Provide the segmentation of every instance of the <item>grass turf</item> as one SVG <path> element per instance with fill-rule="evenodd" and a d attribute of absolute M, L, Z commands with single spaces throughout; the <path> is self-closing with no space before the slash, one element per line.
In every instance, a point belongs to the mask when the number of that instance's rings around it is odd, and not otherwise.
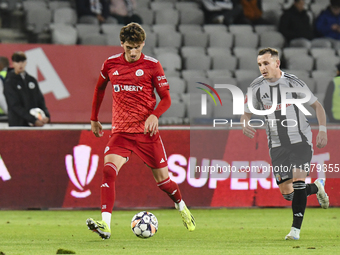
<path fill-rule="evenodd" d="M 0 211 L 0 254 L 12 255 L 29 254 L 39 255 L 56 254 L 58 249 L 69 250 L 81 255 L 94 254 L 215 254 L 340 254 L 340 208 L 330 208 L 326 210 L 319 208 L 307 208 L 299 241 L 288 241 L 284 240 L 285 235 L 289 232 L 292 218 L 291 209 L 287 208 L 281 209 L 215 209 L 191 210 L 197 221 L 197 229 L 193 232 L 188 232 L 182 224 L 179 213 L 175 210 L 149 210 L 157 216 L 159 223 L 159 228 L 154 237 L 147 239 L 142 239 L 135 237 L 130 228 L 131 217 L 140 210 L 128 211 L 114 211 L 112 222 L 112 237 L 107 240 L 101 240 L 98 235 L 90 232 L 84 223 L 89 216 L 100 220 L 100 211 Z"/>

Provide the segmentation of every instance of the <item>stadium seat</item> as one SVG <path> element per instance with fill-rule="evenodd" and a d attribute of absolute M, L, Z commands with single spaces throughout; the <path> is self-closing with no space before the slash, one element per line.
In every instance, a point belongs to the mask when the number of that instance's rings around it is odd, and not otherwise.
<path fill-rule="evenodd" d="M 296 38 L 298 39 L 294 39 L 290 41 L 289 46 L 292 47 L 298 47 L 307 48 L 307 49 L 311 48 L 311 44 L 310 40 L 303 38 Z"/>
<path fill-rule="evenodd" d="M 157 11 L 162 10 L 173 9 L 175 4 L 170 1 L 166 1 L 162 2 L 158 1 L 154 1 L 150 3 L 150 6 L 152 10 Z"/>
<path fill-rule="evenodd" d="M 184 102 L 172 101 L 170 108 L 164 113 L 162 115 L 163 119 L 165 117 L 175 117 L 184 118 L 186 114 L 186 104 Z"/>
<path fill-rule="evenodd" d="M 173 32 L 177 32 L 176 29 L 175 25 L 173 24 L 154 24 L 152 27 L 152 31 L 156 33 L 164 33 Z"/>
<path fill-rule="evenodd" d="M 73 26 L 65 24 L 55 24 L 55 25 L 51 31 L 51 39 L 53 44 L 71 45 L 75 45 L 77 42 L 77 31 Z"/>
<path fill-rule="evenodd" d="M 332 44 L 330 40 L 331 39 L 325 38 L 313 38 L 315 39 L 311 40 L 311 48 L 332 48 Z"/>
<path fill-rule="evenodd" d="M 177 25 L 179 21 L 179 14 L 178 10 L 172 9 L 161 9 L 163 10 L 159 10 L 155 11 L 155 24 L 168 24 Z"/>
<path fill-rule="evenodd" d="M 255 25 L 254 27 L 255 33 L 257 33 L 259 35 L 264 32 L 273 31 L 277 31 L 277 27 L 274 25 Z"/>
<path fill-rule="evenodd" d="M 206 78 L 206 72 L 201 70 L 183 70 L 182 72 L 182 76 L 184 80 L 188 81 L 189 80 L 193 77 L 197 77 Z"/>
<path fill-rule="evenodd" d="M 181 53 L 182 57 L 186 57 L 198 55 L 204 55 L 206 54 L 206 50 L 205 47 L 193 46 L 184 46 L 182 47 L 181 48 Z"/>
<path fill-rule="evenodd" d="M 243 34 L 246 33 L 253 33 L 253 27 L 250 25 L 237 25 L 233 24 L 235 25 L 230 25 L 229 28 L 230 33 L 234 34 L 239 33 Z"/>
<path fill-rule="evenodd" d="M 108 38 L 107 40 L 107 35 L 96 33 L 88 34 L 82 38 L 81 39 L 81 44 L 86 45 L 107 45 L 108 43 L 107 44 Z"/>
<path fill-rule="evenodd" d="M 152 56 L 150 57 L 156 58 L 157 55 L 156 55 L 153 50 L 155 48 L 151 47 L 148 47 L 146 44 L 143 48 L 143 54 L 148 56 Z"/>
<path fill-rule="evenodd" d="M 78 23 L 83 24 L 94 24 L 99 26 L 99 21 L 95 16 L 89 15 L 84 15 L 80 17 L 77 23 L 80 24 Z"/>
<path fill-rule="evenodd" d="M 257 48 L 257 47 L 259 43 L 259 38 L 258 34 L 254 33 L 245 33 L 243 34 L 239 33 L 234 35 L 234 44 L 238 46 L 237 47 Z"/>
<path fill-rule="evenodd" d="M 46 32 L 50 29 L 50 25 L 52 16 L 51 12 L 48 8 L 40 7 L 36 9 L 31 9 L 27 11 L 25 19 L 26 29 L 32 33 L 35 34 Z"/>
<path fill-rule="evenodd" d="M 204 32 L 209 34 L 212 33 L 226 33 L 227 31 L 227 26 L 223 24 L 204 24 L 203 26 L 203 30 Z"/>
<path fill-rule="evenodd" d="M 259 69 L 258 65 L 257 64 L 257 58 L 251 55 L 244 55 L 239 57 L 238 58 L 238 69 L 249 70 L 253 70 L 258 71 Z"/>
<path fill-rule="evenodd" d="M 323 57 L 334 56 L 336 55 L 336 53 L 334 49 L 330 48 L 311 48 L 310 51 L 311 55 L 315 58 Z"/>
<path fill-rule="evenodd" d="M 180 24 L 194 24 L 203 25 L 204 23 L 204 15 L 203 11 L 199 9 L 194 8 L 192 9 L 183 9 L 179 10 L 180 16 Z"/>
<path fill-rule="evenodd" d="M 238 69 L 240 70 L 235 70 L 235 76 L 238 83 L 240 81 L 252 79 L 253 80 L 261 75 L 258 69 L 257 71 L 254 70 L 248 70 Z"/>
<path fill-rule="evenodd" d="M 191 10 L 192 9 L 199 9 L 199 4 L 196 2 L 184 2 L 184 1 L 182 2 L 175 0 L 175 8 L 178 10 L 182 10 L 187 9 Z"/>
<path fill-rule="evenodd" d="M 199 32 L 189 32 L 191 33 L 187 33 L 183 34 L 183 46 L 192 46 L 207 47 L 208 43 L 208 34 Z"/>
<path fill-rule="evenodd" d="M 213 80 L 215 78 L 232 78 L 233 74 L 233 71 L 227 70 L 207 70 L 207 76 L 208 78 Z"/>
<path fill-rule="evenodd" d="M 46 9 L 48 8 L 47 3 L 48 2 L 42 1 L 22 1 L 23 9 L 27 12 L 31 11 L 32 10 L 39 9 L 43 8 Z"/>
<path fill-rule="evenodd" d="M 165 76 L 168 77 L 181 77 L 181 72 L 177 70 L 164 70 Z"/>
<path fill-rule="evenodd" d="M 314 81 L 315 79 L 316 85 L 315 93 L 325 93 L 329 84 L 332 80 L 334 77 L 334 76 L 316 75 L 314 74 L 312 75 L 316 77 L 313 77 Z"/>
<path fill-rule="evenodd" d="M 145 47 L 153 48 L 157 47 L 158 43 L 158 35 L 155 33 L 147 33 L 146 39 L 145 42 Z"/>
<path fill-rule="evenodd" d="M 308 55 L 308 48 L 294 47 L 287 47 L 282 50 L 283 54 L 283 56 L 286 60 L 290 58 L 290 57 L 299 56 L 304 56 Z"/>
<path fill-rule="evenodd" d="M 285 39 L 281 33 L 276 31 L 267 31 L 269 32 L 264 32 L 259 35 L 260 41 L 259 43 L 261 48 L 265 47 L 282 48 L 285 44 Z"/>
<path fill-rule="evenodd" d="M 316 58 L 316 70 L 336 70 L 336 65 L 339 64 L 340 60 L 340 58 L 337 56 L 328 56 L 325 58 L 326 57 L 322 57 Z"/>
<path fill-rule="evenodd" d="M 54 11 L 53 18 L 53 22 L 56 23 L 62 23 L 71 25 L 75 25 L 77 22 L 77 15 L 75 10 L 69 7 L 62 7 L 64 8 L 59 8 Z"/>
<path fill-rule="evenodd" d="M 208 47 L 207 50 L 208 55 L 212 57 L 215 56 L 219 56 L 221 55 L 227 57 L 232 55 L 231 52 L 232 51 L 228 48 L 222 47 Z"/>
<path fill-rule="evenodd" d="M 230 33 L 225 32 L 221 32 L 215 33 L 217 32 L 213 32 L 209 34 L 209 47 L 217 47 L 232 48 L 234 44 L 234 35 Z"/>
<path fill-rule="evenodd" d="M 151 2 L 151 0 L 138 0 L 137 4 L 138 12 L 139 14 L 139 10 L 142 8 L 151 8 L 150 4 Z M 144 24 L 144 19 L 143 22 Z"/>
<path fill-rule="evenodd" d="M 299 78 L 304 82 L 305 82 L 308 87 L 311 91 L 313 93 L 317 92 L 316 91 L 316 81 L 312 78 L 302 77 L 304 78 Z"/>
<path fill-rule="evenodd" d="M 211 66 L 211 57 L 206 55 L 201 55 L 197 56 L 193 56 L 185 58 L 184 64 L 185 62 L 185 69 L 190 70 L 209 70 Z"/>
<path fill-rule="evenodd" d="M 213 56 L 212 59 L 212 69 L 215 70 L 235 70 L 237 66 L 237 58 L 233 56 L 228 56 L 228 57 L 221 55 L 219 56 Z"/>
<path fill-rule="evenodd" d="M 178 54 L 179 52 L 178 48 L 174 47 L 155 47 L 153 50 L 153 52 L 157 55 L 158 55 L 162 53 L 166 53 L 168 52 Z"/>
<path fill-rule="evenodd" d="M 103 23 L 105 24 L 101 24 L 101 29 L 104 34 L 108 34 L 117 36 L 118 35 L 120 34 L 120 31 L 123 26 L 124 25 L 118 24 L 107 24 Z"/>
<path fill-rule="evenodd" d="M 158 32 L 160 33 L 155 32 L 158 34 L 158 46 L 161 47 L 173 47 L 178 48 L 182 46 L 182 34 L 181 34 L 177 32 L 171 32 L 167 31 L 169 32 Z"/>
<path fill-rule="evenodd" d="M 310 6 L 310 8 L 314 16 L 314 17 L 318 17 L 318 16 L 321 12 L 322 10 L 326 9 L 329 3 L 329 1 L 317 1 L 319 2 L 312 3 Z"/>
<path fill-rule="evenodd" d="M 212 87 L 215 87 L 216 84 L 228 84 L 232 85 L 237 86 L 237 82 L 235 78 L 229 77 L 215 77 L 211 78 Z M 230 94 L 230 98 L 231 96 L 231 92 L 229 90 L 225 89 L 217 89 L 216 87 L 216 91 L 220 94 Z"/>
<path fill-rule="evenodd" d="M 78 23 L 77 25 L 76 23 L 76 28 L 78 37 L 80 40 L 80 42 L 82 42 L 84 37 L 85 37 L 89 34 L 99 34 L 100 32 L 100 27 L 99 25 L 91 24 L 82 24 Z"/>
<path fill-rule="evenodd" d="M 287 68 L 291 70 L 304 70 L 309 71 L 313 70 L 314 64 L 314 60 L 311 56 L 307 55 L 307 56 L 293 56 L 288 59 L 287 60 Z"/>
<path fill-rule="evenodd" d="M 48 4 L 49 9 L 52 11 L 54 11 L 59 8 L 67 7 L 71 7 L 71 2 L 69 1 L 49 1 Z"/>
<path fill-rule="evenodd" d="M 182 33 L 182 34 L 195 32 L 202 33 L 202 29 L 201 25 L 193 24 L 180 24 L 178 27 L 178 31 Z"/>
<path fill-rule="evenodd" d="M 187 88 L 186 87 L 186 83 L 184 79 L 177 77 L 168 77 L 167 80 L 169 84 L 170 88 L 170 92 L 179 93 L 179 94 L 184 93 L 185 93 Z"/>
<path fill-rule="evenodd" d="M 177 71 L 181 70 L 182 66 L 182 62 L 180 57 L 178 54 L 172 53 L 162 53 L 158 55 L 157 54 L 157 59 L 159 60 L 162 65 L 164 70 L 171 71 Z"/>
<path fill-rule="evenodd" d="M 142 18 L 143 22 L 143 28 L 145 24 L 148 25 L 152 25 L 154 23 L 155 15 L 154 11 L 152 9 L 146 8 L 138 8 L 138 15 Z"/>

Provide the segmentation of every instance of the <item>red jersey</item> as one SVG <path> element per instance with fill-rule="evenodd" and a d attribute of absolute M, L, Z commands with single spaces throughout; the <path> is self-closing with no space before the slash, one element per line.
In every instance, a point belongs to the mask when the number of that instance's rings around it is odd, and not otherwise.
<path fill-rule="evenodd" d="M 113 98 L 112 111 L 112 132 L 143 133 L 145 121 L 151 114 L 154 110 L 156 103 L 156 99 L 154 89 L 156 88 L 157 93 L 160 93 L 164 90 L 169 90 L 169 86 L 162 67 L 159 61 L 142 53 L 140 59 L 131 63 L 126 61 L 123 53 L 109 57 L 104 63 L 101 69 L 101 77 L 107 81 L 102 84 L 105 90 L 108 78 L 112 85 L 112 94 Z M 97 119 L 100 103 L 93 106 L 91 120 Z"/>

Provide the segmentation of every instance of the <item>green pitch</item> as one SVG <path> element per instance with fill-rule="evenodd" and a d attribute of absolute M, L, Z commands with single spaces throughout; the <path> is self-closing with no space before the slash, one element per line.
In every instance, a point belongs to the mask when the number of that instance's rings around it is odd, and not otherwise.
<path fill-rule="evenodd" d="M 289 233 L 292 218 L 290 208 L 282 209 L 217 209 L 191 210 L 196 219 L 197 227 L 194 232 L 188 232 L 182 224 L 179 213 L 175 209 L 163 210 L 149 210 L 157 216 L 159 223 L 159 228 L 155 236 L 148 239 L 139 239 L 132 232 L 130 228 L 131 217 L 140 210 L 126 211 L 113 211 L 112 236 L 107 240 L 101 240 L 98 235 L 90 232 L 84 222 L 89 216 L 100 220 L 100 211 L 0 211 L 0 254 L 12 255 L 28 254 L 41 255 L 56 254 L 58 249 L 74 251 L 75 254 L 88 255 L 100 254 L 104 255 L 119 254 L 194 254 L 286 254 L 340 254 L 340 208 L 330 208 L 326 210 L 319 208 L 307 208 L 299 241 L 288 241 L 284 240 L 285 235 Z"/>

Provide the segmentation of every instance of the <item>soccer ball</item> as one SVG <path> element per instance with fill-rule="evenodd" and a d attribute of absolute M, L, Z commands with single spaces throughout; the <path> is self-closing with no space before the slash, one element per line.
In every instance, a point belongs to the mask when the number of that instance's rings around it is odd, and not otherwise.
<path fill-rule="evenodd" d="M 43 110 L 39 108 L 34 108 L 30 109 L 30 114 L 37 118 L 37 119 L 41 120 L 46 117 L 46 116 Z"/>
<path fill-rule="evenodd" d="M 155 215 L 150 212 L 144 211 L 143 211 L 134 215 L 131 221 L 131 228 L 134 234 L 138 237 L 143 238 L 147 238 L 151 237 L 157 232 L 158 228 L 158 221 Z"/>

